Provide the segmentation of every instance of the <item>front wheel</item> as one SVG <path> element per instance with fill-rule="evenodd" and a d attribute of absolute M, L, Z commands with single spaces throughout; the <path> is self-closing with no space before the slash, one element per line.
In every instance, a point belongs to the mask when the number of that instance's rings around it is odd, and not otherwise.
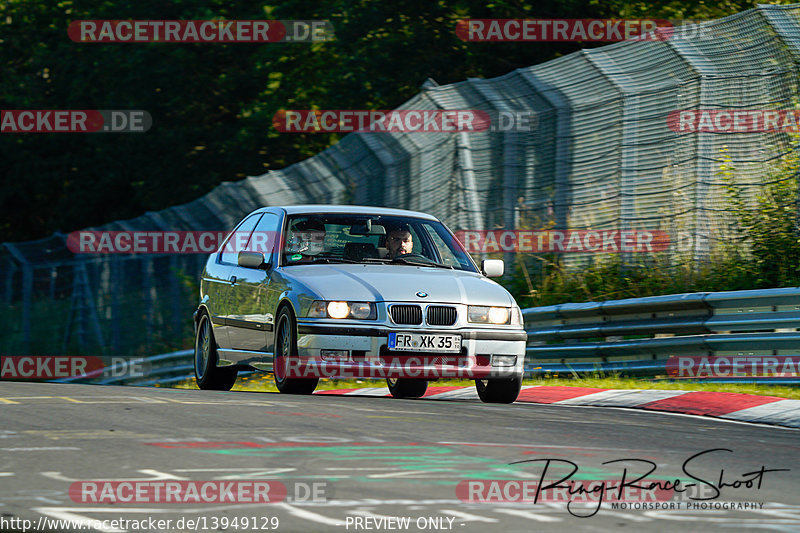
<path fill-rule="evenodd" d="M 195 347 L 194 367 L 197 385 L 201 390 L 212 390 L 229 391 L 235 383 L 238 372 L 236 368 L 217 367 L 218 356 L 216 343 L 214 339 L 210 318 L 207 314 L 203 313 L 197 328 Z"/>
<path fill-rule="evenodd" d="M 298 357 L 296 342 L 296 332 L 293 313 L 285 306 L 278 315 L 275 343 L 275 352 L 273 369 L 276 386 L 281 393 L 292 394 L 311 394 L 318 384 L 319 378 L 288 378 L 291 359 Z"/>
<path fill-rule="evenodd" d="M 418 398 L 423 396 L 427 389 L 427 381 L 420 379 L 392 378 L 387 378 L 387 384 L 391 395 L 395 398 Z"/>
<path fill-rule="evenodd" d="M 510 378 L 499 378 L 480 380 L 475 380 L 477 392 L 481 400 L 485 403 L 513 403 L 517 398 L 521 390 L 522 376 L 518 376 Z"/>

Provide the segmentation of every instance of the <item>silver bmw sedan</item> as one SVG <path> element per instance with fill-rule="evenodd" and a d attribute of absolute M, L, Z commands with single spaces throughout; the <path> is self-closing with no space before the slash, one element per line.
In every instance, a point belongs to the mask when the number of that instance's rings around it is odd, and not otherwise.
<path fill-rule="evenodd" d="M 423 397 L 429 382 L 444 378 L 474 379 L 478 393 L 483 402 L 510 403 L 517 398 L 522 383 L 526 340 L 520 308 L 506 289 L 488 278 L 503 275 L 503 261 L 483 260 L 479 268 L 447 227 L 435 217 L 421 212 L 361 206 L 302 205 L 256 209 L 241 221 L 218 250 L 208 258 L 201 280 L 199 305 L 195 314 L 195 374 L 200 389 L 230 390 L 240 369 L 272 372 L 281 393 L 310 394 L 322 378 L 383 378 L 394 398 Z"/>

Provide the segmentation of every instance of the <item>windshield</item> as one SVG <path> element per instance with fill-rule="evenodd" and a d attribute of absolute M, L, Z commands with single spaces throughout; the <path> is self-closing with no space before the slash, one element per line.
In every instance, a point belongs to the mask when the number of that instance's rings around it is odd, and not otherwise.
<path fill-rule="evenodd" d="M 436 221 L 408 217 L 329 214 L 302 214 L 288 217 L 282 255 L 282 266 L 321 263 L 364 263 L 426 266 L 477 272 L 476 267 L 461 245 L 444 225 Z"/>

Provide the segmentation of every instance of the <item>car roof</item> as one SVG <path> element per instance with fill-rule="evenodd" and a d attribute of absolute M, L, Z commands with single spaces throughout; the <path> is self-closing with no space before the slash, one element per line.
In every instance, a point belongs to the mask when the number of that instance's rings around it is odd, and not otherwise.
<path fill-rule="evenodd" d="M 308 204 L 306 205 L 276 206 L 263 208 L 264 211 L 277 207 L 286 211 L 286 213 L 291 215 L 298 214 L 357 214 L 374 215 L 397 216 L 403 216 L 433 220 L 439 220 L 432 215 L 426 213 L 408 210 L 371 206 L 344 205 Z"/>

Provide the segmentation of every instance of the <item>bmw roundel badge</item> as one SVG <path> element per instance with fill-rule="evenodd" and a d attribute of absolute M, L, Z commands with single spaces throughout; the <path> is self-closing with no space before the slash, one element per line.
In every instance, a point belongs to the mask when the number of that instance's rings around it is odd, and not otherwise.
<path fill-rule="evenodd" d="M 418 291 L 417 293 L 416 291 L 416 296 L 421 297 L 419 298 L 424 298 L 428 296 L 428 293 L 422 291 Z"/>

